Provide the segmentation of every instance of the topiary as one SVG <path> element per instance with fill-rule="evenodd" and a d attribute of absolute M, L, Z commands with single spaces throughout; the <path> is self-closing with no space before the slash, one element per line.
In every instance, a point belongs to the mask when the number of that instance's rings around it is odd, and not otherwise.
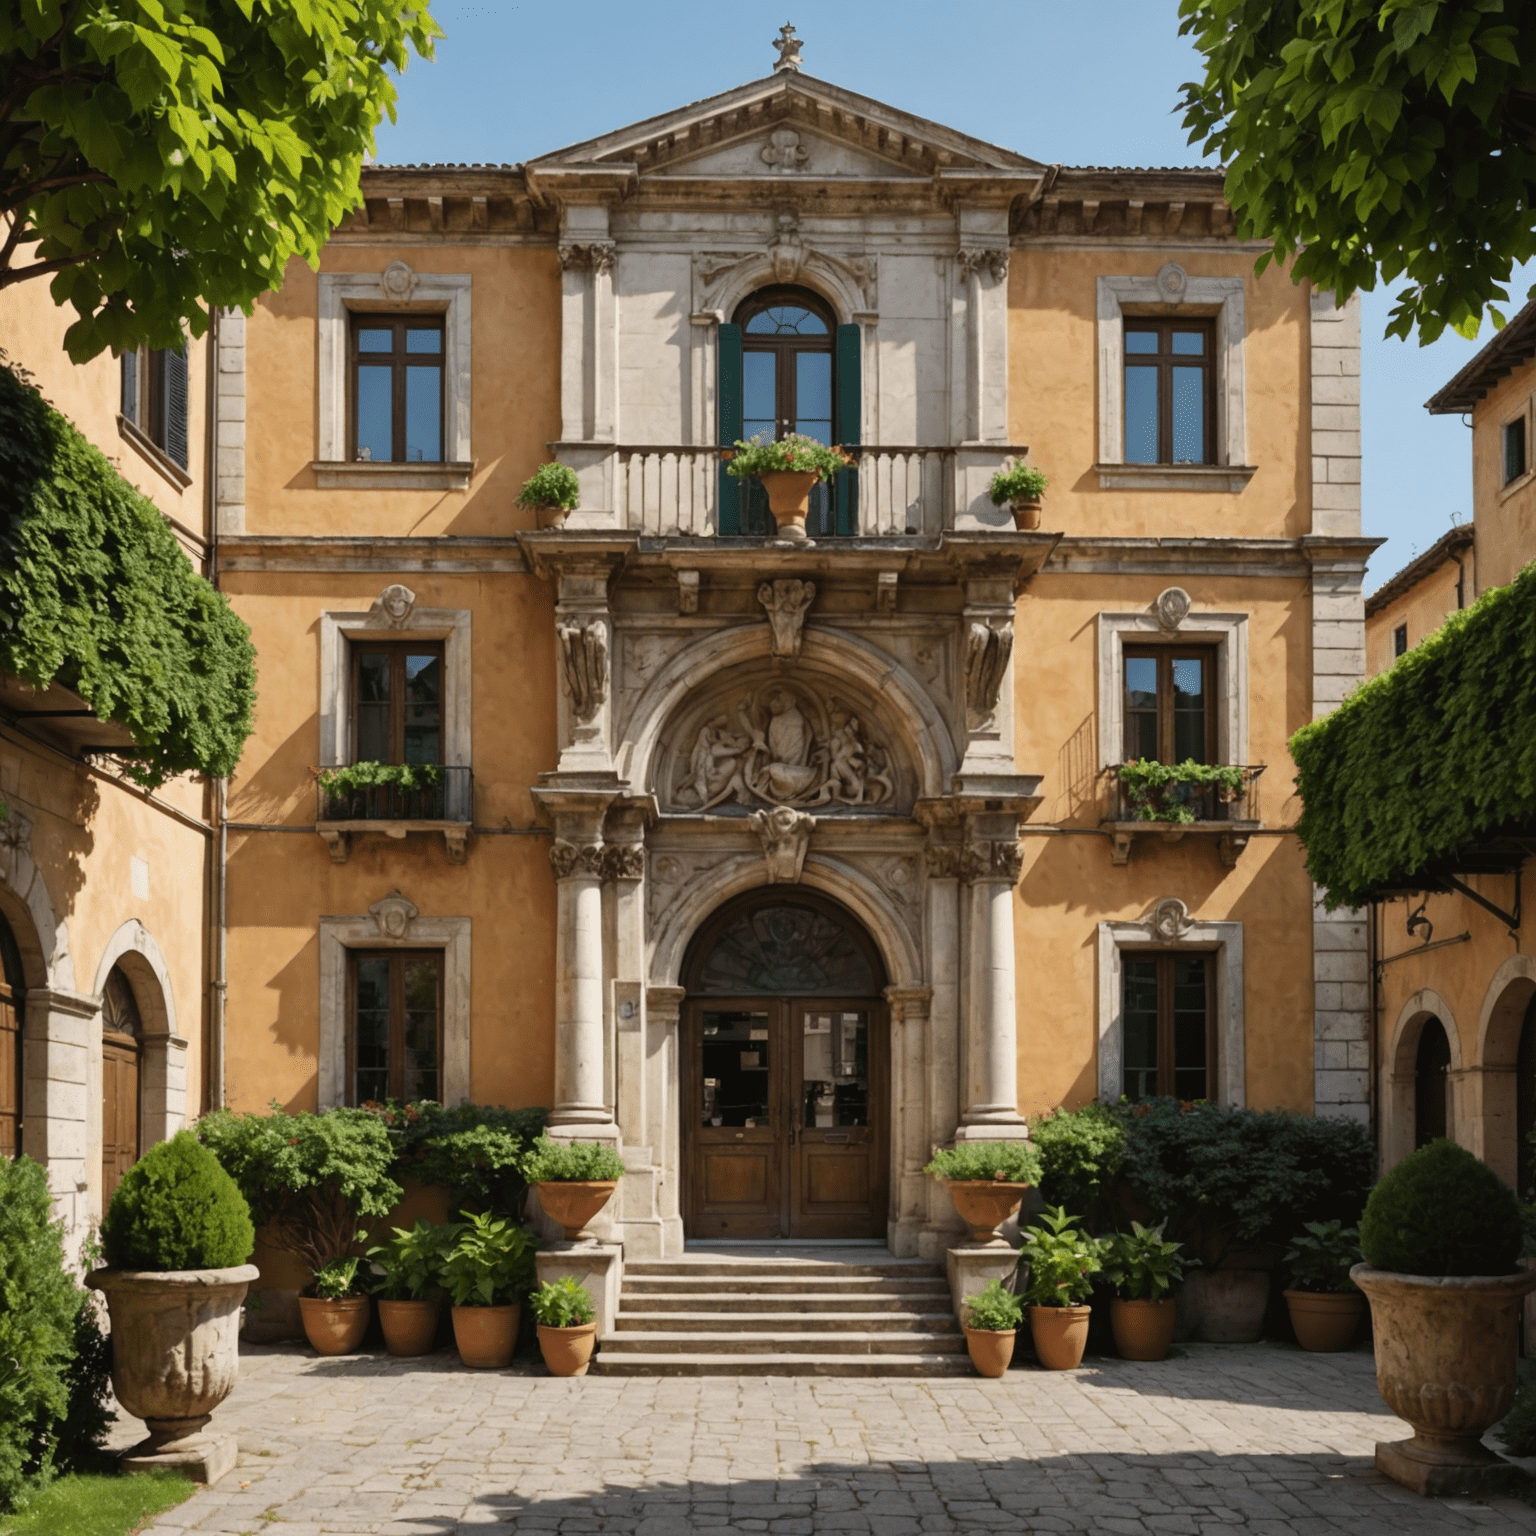
<path fill-rule="evenodd" d="M 147 1271 L 174 1271 L 229 1268 L 244 1264 L 254 1250 L 254 1230 L 248 1206 L 238 1187 L 210 1151 L 184 1130 L 170 1140 L 156 1145 L 128 1170 L 113 1197 L 103 1223 L 103 1248 L 110 1268 Z"/>
<path fill-rule="evenodd" d="M 1369 1197 L 1360 1225 L 1360 1243 L 1366 1262 L 1379 1269 L 1426 1276 L 1504 1275 L 1514 1272 L 1524 1236 L 1521 1213 L 1516 1194 L 1488 1166 L 1454 1142 L 1441 1137 L 1408 1157 L 1382 1179 Z"/>

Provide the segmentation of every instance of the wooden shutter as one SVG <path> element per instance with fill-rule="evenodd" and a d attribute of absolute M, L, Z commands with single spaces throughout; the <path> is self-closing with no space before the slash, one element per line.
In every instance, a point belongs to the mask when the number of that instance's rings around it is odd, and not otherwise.
<path fill-rule="evenodd" d="M 718 373 L 717 380 L 718 442 L 723 446 L 729 446 L 740 439 L 743 431 L 743 329 L 738 324 L 721 324 L 718 328 Z M 719 470 L 719 536 L 732 536 L 740 534 L 741 482 L 729 475 L 723 461 Z"/>
<path fill-rule="evenodd" d="M 11 989 L 0 983 L 0 1159 L 14 1159 L 21 1152 L 22 1086 L 21 1023 Z"/>
<path fill-rule="evenodd" d="M 184 470 L 188 464 L 188 411 L 189 377 L 186 350 L 184 345 L 180 350 L 166 352 L 163 356 L 164 406 L 164 451 Z"/>
<path fill-rule="evenodd" d="M 139 425 L 139 354 L 137 350 L 124 351 L 121 360 L 121 413 L 124 418 L 135 425 Z"/>
<path fill-rule="evenodd" d="M 836 328 L 834 365 L 835 387 L 834 410 L 834 444 L 855 449 L 861 442 L 862 400 L 861 364 L 862 332 L 860 325 L 840 325 Z M 835 531 L 838 536 L 852 536 L 857 532 L 858 484 L 856 467 L 840 472 L 835 481 Z"/>

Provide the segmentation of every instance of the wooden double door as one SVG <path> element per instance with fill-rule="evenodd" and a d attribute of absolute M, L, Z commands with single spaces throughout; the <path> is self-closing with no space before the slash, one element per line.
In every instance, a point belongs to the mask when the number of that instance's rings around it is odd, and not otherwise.
<path fill-rule="evenodd" d="M 889 1186 L 888 1162 L 889 1044 L 884 1001 L 868 997 L 744 997 L 692 999 L 685 1008 L 685 1219 L 688 1235 L 697 1239 L 854 1238 L 885 1237 Z"/>

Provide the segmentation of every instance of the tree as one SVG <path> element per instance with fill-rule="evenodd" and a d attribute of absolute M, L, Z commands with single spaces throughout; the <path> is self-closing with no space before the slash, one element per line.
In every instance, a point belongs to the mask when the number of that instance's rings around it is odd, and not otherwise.
<path fill-rule="evenodd" d="M 1223 158 L 1238 236 L 1273 242 L 1258 266 L 1295 257 L 1290 272 L 1340 296 L 1404 277 L 1386 332 L 1431 342 L 1449 325 L 1467 338 L 1475 336 L 1486 308 L 1498 328 L 1505 320 L 1497 308 L 1514 265 L 1536 255 L 1536 5 L 1529 0 L 1180 0 L 1181 34 L 1191 35 L 1207 66 L 1204 80 L 1186 84 L 1182 103 L 1191 140 Z"/>
<path fill-rule="evenodd" d="M 315 262 L 333 227 L 357 205 L 360 165 L 383 113 L 395 114 L 392 72 L 406 68 L 409 46 L 426 58 L 440 33 L 425 5 L 393 0 L 11 0 L 0 8 L 0 216 L 0 287 L 51 275 L 53 299 L 78 311 L 64 342 L 74 361 L 137 346 L 172 347 L 207 328 L 209 305 L 248 308 L 258 294 L 278 286 L 290 256 Z"/>

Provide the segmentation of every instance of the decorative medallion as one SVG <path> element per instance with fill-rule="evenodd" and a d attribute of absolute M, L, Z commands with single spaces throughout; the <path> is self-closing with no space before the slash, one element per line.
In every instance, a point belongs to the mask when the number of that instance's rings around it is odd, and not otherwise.
<path fill-rule="evenodd" d="M 1179 263 L 1169 261 L 1162 266 L 1157 273 L 1155 281 L 1160 298 L 1169 303 L 1182 303 L 1187 291 L 1188 276 L 1186 271 Z"/>
<path fill-rule="evenodd" d="M 369 907 L 368 911 L 375 921 L 380 938 L 400 943 L 409 937 L 411 925 L 419 914 L 419 909 L 396 888 L 383 898 Z"/>
<path fill-rule="evenodd" d="M 384 589 L 373 606 L 370 617 L 382 622 L 390 628 L 401 629 L 409 622 L 417 600 L 415 592 L 401 584 L 392 584 Z"/>
<path fill-rule="evenodd" d="M 1178 898 L 1165 898 L 1156 904 L 1151 915 L 1150 924 L 1156 937 L 1165 942 L 1171 942 L 1184 937 L 1190 926 L 1190 920 L 1186 904 Z"/>
<path fill-rule="evenodd" d="M 1161 628 L 1171 633 L 1177 631 L 1189 614 L 1192 604 L 1191 596 L 1183 588 L 1171 587 L 1159 594 L 1153 605 L 1153 611 Z"/>

